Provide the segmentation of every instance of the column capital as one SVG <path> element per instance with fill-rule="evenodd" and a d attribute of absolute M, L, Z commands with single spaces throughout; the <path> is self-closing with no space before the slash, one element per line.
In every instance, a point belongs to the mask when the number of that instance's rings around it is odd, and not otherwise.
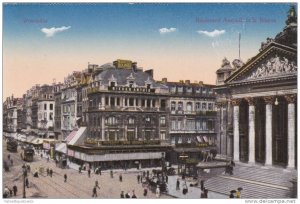
<path fill-rule="evenodd" d="M 248 97 L 244 99 L 248 102 L 249 106 L 254 106 L 255 104 L 255 98 L 251 97 Z"/>
<path fill-rule="evenodd" d="M 242 100 L 240 99 L 231 99 L 231 102 L 233 106 L 239 106 Z"/>
<path fill-rule="evenodd" d="M 275 97 L 273 96 L 266 96 L 262 98 L 264 99 L 262 100 L 264 100 L 266 104 L 273 104 L 274 102 Z"/>
<path fill-rule="evenodd" d="M 297 95 L 295 94 L 290 94 L 288 95 L 284 95 L 284 96 L 288 103 L 295 103 L 296 99 L 297 99 Z"/>

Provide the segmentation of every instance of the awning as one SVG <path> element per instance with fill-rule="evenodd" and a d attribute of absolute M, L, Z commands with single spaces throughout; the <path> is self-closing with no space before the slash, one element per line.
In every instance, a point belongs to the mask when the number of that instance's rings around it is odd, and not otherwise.
<path fill-rule="evenodd" d="M 27 142 L 31 143 L 32 141 L 36 139 L 36 137 L 31 135 L 29 136 L 27 136 L 26 141 Z"/>
<path fill-rule="evenodd" d="M 181 144 L 182 143 L 182 139 L 181 136 L 178 140 L 178 144 Z"/>
<path fill-rule="evenodd" d="M 197 148 L 174 148 L 174 151 L 178 153 L 181 153 L 186 152 L 184 153 L 189 152 L 202 152 L 201 149 Z"/>
<path fill-rule="evenodd" d="M 76 133 L 68 143 L 70 145 L 75 145 L 82 144 L 86 138 L 87 127 L 86 129 L 86 127 L 82 127 L 77 130 L 79 131 L 76 131 Z"/>
<path fill-rule="evenodd" d="M 73 130 L 67 137 L 65 140 L 68 144 L 73 138 L 73 136 L 74 138 L 77 132 L 76 130 Z"/>
<path fill-rule="evenodd" d="M 68 153 L 67 152 L 67 147 L 66 143 L 62 143 L 58 145 L 55 149 L 55 151 L 60 152 L 64 154 Z"/>
<path fill-rule="evenodd" d="M 206 136 L 201 137 L 205 140 L 203 141 L 207 143 L 208 141 L 207 136 Z"/>
<path fill-rule="evenodd" d="M 31 143 L 37 145 L 43 144 L 43 139 L 39 138 L 34 139 Z"/>

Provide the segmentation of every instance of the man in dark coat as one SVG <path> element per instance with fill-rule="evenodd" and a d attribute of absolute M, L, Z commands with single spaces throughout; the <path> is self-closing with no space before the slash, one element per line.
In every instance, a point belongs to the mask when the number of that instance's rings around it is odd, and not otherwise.
<path fill-rule="evenodd" d="M 125 195 L 125 198 L 130 198 L 129 192 L 128 191 Z"/>
<path fill-rule="evenodd" d="M 120 198 L 125 198 L 124 191 L 121 191 Z"/>
<path fill-rule="evenodd" d="M 97 191 L 96 186 L 94 186 L 93 191 L 92 197 L 97 197 Z"/>
<path fill-rule="evenodd" d="M 138 173 L 137 178 L 138 183 L 140 183 L 140 175 Z"/>
<path fill-rule="evenodd" d="M 28 189 L 29 187 L 29 182 L 27 176 L 25 179 L 25 185 Z"/>
<path fill-rule="evenodd" d="M 177 179 L 176 186 L 176 190 L 179 190 L 180 188 L 180 184 L 179 179 Z"/>
<path fill-rule="evenodd" d="M 53 170 L 51 168 L 49 171 L 50 176 L 51 178 L 53 174 Z"/>
<path fill-rule="evenodd" d="M 122 182 L 122 174 L 120 174 L 119 177 L 119 181 Z"/>
<path fill-rule="evenodd" d="M 166 179 L 166 183 L 168 183 L 168 176 L 166 174 L 166 178 L 164 179 Z"/>
<path fill-rule="evenodd" d="M 64 182 L 67 182 L 67 174 L 64 174 Z"/>
<path fill-rule="evenodd" d="M 88 168 L 88 176 L 90 179 L 91 172 L 90 168 L 89 170 Z"/>
<path fill-rule="evenodd" d="M 17 192 L 17 186 L 15 185 L 14 184 L 13 189 L 14 196 L 16 196 Z"/>

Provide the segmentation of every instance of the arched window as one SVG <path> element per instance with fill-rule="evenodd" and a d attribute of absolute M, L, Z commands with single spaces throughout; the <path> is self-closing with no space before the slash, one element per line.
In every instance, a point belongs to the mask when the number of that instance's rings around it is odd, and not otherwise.
<path fill-rule="evenodd" d="M 105 119 L 105 124 L 108 125 L 113 125 L 117 124 L 117 121 L 116 117 L 112 116 L 108 117 Z"/>

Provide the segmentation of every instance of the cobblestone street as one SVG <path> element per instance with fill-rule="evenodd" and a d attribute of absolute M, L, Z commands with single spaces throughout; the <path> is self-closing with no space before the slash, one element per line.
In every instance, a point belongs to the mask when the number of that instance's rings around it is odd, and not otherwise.
<path fill-rule="evenodd" d="M 134 190 L 137 197 L 138 198 L 156 198 L 155 194 L 148 190 L 148 195 L 144 197 L 142 184 L 138 184 L 137 179 L 138 171 L 114 171 L 114 178 L 110 178 L 109 171 L 103 171 L 101 176 L 91 173 L 91 177 L 89 179 L 87 172 L 83 172 L 80 174 L 75 169 L 61 169 L 56 167 L 53 161 L 48 162 L 45 158 L 42 159 L 35 154 L 34 161 L 30 163 L 31 169 L 31 173 L 28 174 L 29 184 L 29 188 L 26 188 L 26 197 L 29 198 L 92 198 L 92 191 L 97 179 L 99 183 L 100 189 L 97 189 L 98 198 L 120 198 L 121 191 L 128 192 L 132 195 L 132 191 Z M 18 189 L 17 196 L 14 198 L 22 198 L 23 186 L 22 166 L 23 162 L 20 158 L 19 153 L 13 153 L 7 152 L 6 148 L 4 149 L 3 159 L 7 159 L 7 155 L 10 154 L 15 164 L 11 167 L 9 172 L 4 172 L 3 187 L 7 186 L 11 189 L 14 184 L 16 184 Z M 52 168 L 54 173 L 52 178 L 44 173 L 37 178 L 33 177 L 33 171 L 41 166 L 45 168 Z M 122 183 L 119 180 L 119 174 L 122 173 L 123 179 Z M 64 174 L 67 174 L 68 178 L 66 184 L 64 181 Z M 161 198 L 173 198 L 167 195 L 161 195 Z"/>

